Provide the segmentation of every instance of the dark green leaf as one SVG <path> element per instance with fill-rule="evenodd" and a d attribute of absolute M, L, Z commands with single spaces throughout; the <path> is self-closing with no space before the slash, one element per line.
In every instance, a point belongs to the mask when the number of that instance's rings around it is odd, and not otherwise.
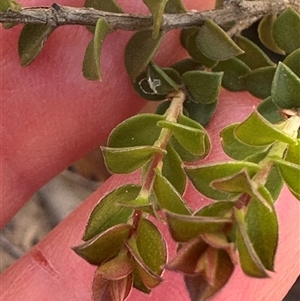
<path fill-rule="evenodd" d="M 271 14 L 264 17 L 263 17 L 259 24 L 258 29 L 259 38 L 263 45 L 272 51 L 278 54 L 284 55 L 286 53 L 280 48 L 279 48 L 275 41 L 273 37 L 273 30 L 274 22 L 276 21 L 277 17 Z"/>
<path fill-rule="evenodd" d="M 238 123 L 236 123 L 228 126 L 222 130 L 220 135 L 223 149 L 227 155 L 236 160 L 247 160 L 247 158 L 257 153 L 265 151 L 268 148 L 263 146 L 264 147 L 251 146 L 247 144 L 245 144 L 241 142 L 236 138 L 234 133 L 236 128 L 238 125 Z"/>
<path fill-rule="evenodd" d="M 195 71 L 188 71 L 182 75 L 182 80 L 191 95 L 196 102 L 200 103 L 209 104 L 215 102 L 219 95 L 223 72 L 217 72 Z"/>
<path fill-rule="evenodd" d="M 279 168 L 282 177 L 284 181 L 290 190 L 295 196 L 297 198 L 300 200 L 300 180 L 299 182 L 300 174 L 300 165 L 294 163 L 288 162 L 282 159 L 276 157 L 272 157 L 272 158 Z"/>
<path fill-rule="evenodd" d="M 265 187 L 270 193 L 272 197 L 273 201 L 276 201 L 279 196 L 282 189 L 284 183 L 279 170 L 278 166 L 275 165 L 271 170 L 269 174 L 268 178 L 266 182 Z"/>
<path fill-rule="evenodd" d="M 150 11 L 152 15 L 153 23 L 153 39 L 157 39 L 159 35 L 160 27 L 162 22 L 164 10 L 165 10 L 166 2 L 167 4 L 168 0 L 143 0 L 143 1 L 146 5 Z"/>
<path fill-rule="evenodd" d="M 272 97 L 268 97 L 262 101 L 258 106 L 257 109 L 258 113 L 262 115 L 265 119 L 274 124 L 280 122 L 284 120 L 283 116 L 279 113 L 280 109 L 277 105 L 273 102 Z"/>
<path fill-rule="evenodd" d="M 217 217 L 215 216 L 222 217 L 230 217 L 232 208 L 235 204 L 235 202 L 229 202 L 223 201 L 221 202 L 216 202 L 214 203 L 203 207 L 194 214 L 197 216 L 208 216 Z"/>
<path fill-rule="evenodd" d="M 196 41 L 198 47 L 202 53 L 210 59 L 218 61 L 227 60 L 233 57 L 243 53 L 243 50 L 239 48 L 223 30 L 215 23 L 211 19 L 206 19 L 204 25 L 200 29 Z"/>
<path fill-rule="evenodd" d="M 177 140 L 186 150 L 195 155 L 202 155 L 205 153 L 205 149 L 204 138 L 206 133 L 203 131 L 199 129 L 197 129 L 184 125 L 173 122 L 165 121 L 167 120 L 162 120 L 157 123 L 158 126 L 172 130 L 172 133 Z"/>
<path fill-rule="evenodd" d="M 160 208 L 168 210 L 168 211 L 180 214 L 191 214 L 190 210 L 186 205 L 184 201 L 181 196 L 172 185 L 162 174 L 157 171 L 156 170 L 155 182 L 154 180 L 153 188 L 159 204 Z"/>
<path fill-rule="evenodd" d="M 291 144 L 296 144 L 295 138 L 276 128 L 270 123 L 266 120 L 255 110 L 245 121 L 239 124 L 236 128 L 234 133 L 237 139 L 246 144 L 254 146 L 263 146 L 272 144 L 276 141 L 280 141 Z"/>
<path fill-rule="evenodd" d="M 284 59 L 283 63 L 288 67 L 300 78 L 300 49 L 298 49 L 296 50 L 290 54 Z"/>
<path fill-rule="evenodd" d="M 125 55 L 124 53 L 125 61 L 125 66 L 128 73 L 132 81 L 135 82 L 137 77 L 143 72 L 146 67 L 153 57 L 159 46 L 161 42 L 164 34 L 160 32 L 158 37 L 154 40 L 152 37 L 152 30 L 143 30 L 145 31 L 140 31 L 134 34 L 129 41 L 125 49 Z"/>
<path fill-rule="evenodd" d="M 188 31 L 189 29 L 184 29 L 182 31 L 182 40 L 183 38 L 184 40 L 186 34 L 186 41 L 185 44 L 189 54 L 192 58 L 199 62 L 203 65 L 209 68 L 215 65 L 216 61 L 209 58 L 205 55 L 202 52 L 199 48 L 197 42 L 197 37 L 199 32 L 199 28 L 193 31 Z M 187 31 L 187 35 L 185 32 L 185 30 Z"/>
<path fill-rule="evenodd" d="M 142 187 L 130 184 L 128 184 L 118 188 L 104 196 L 96 206 L 93 210 L 90 216 L 84 233 L 83 240 L 86 241 L 90 239 L 111 227 L 121 223 L 126 223 L 128 219 L 133 213 L 133 209 L 120 206 L 118 203 L 119 202 L 134 200 L 138 195 Z"/>
<path fill-rule="evenodd" d="M 104 0 L 106 1 L 100 0 L 86 0 L 84 7 L 89 7 L 102 11 L 112 12 L 117 13 L 123 13 L 123 11 L 119 5 L 113 0 Z"/>
<path fill-rule="evenodd" d="M 235 217 L 237 222 L 236 233 L 236 244 L 239 254 L 241 266 L 245 274 L 253 277 L 262 278 L 269 277 L 260 259 L 255 251 L 252 243 L 248 234 L 244 218 L 244 214 L 242 210 L 234 209 Z"/>
<path fill-rule="evenodd" d="M 212 70 L 215 71 L 224 71 L 224 73 L 222 79 L 222 86 L 226 89 L 232 91 L 242 91 L 246 89 L 245 86 L 244 81 L 240 77 L 246 74 L 250 71 L 250 68 L 244 63 L 240 60 L 236 58 L 231 58 L 231 59 L 224 61 L 219 62 Z"/>
<path fill-rule="evenodd" d="M 188 39 L 191 34 L 196 32 L 196 34 L 198 33 L 199 29 L 198 27 L 191 27 L 189 28 L 185 28 L 181 30 L 180 39 L 181 45 L 186 49 L 187 49 L 187 45 Z"/>
<path fill-rule="evenodd" d="M 115 173 L 130 173 L 136 170 L 148 162 L 154 154 L 161 154 L 166 152 L 162 149 L 154 146 L 136 146 L 134 147 L 127 147 L 117 148 L 105 147 L 101 147 L 106 166 L 110 172 Z"/>
<path fill-rule="evenodd" d="M 205 301 L 213 296 L 223 288 L 230 278 L 234 270 L 234 265 L 232 262 L 230 257 L 226 251 L 222 250 L 214 250 L 215 256 L 214 265 L 212 266 L 208 264 L 207 272 L 210 273 L 209 268 L 214 271 L 213 276 L 212 283 L 209 283 L 202 274 L 195 276 L 191 276 L 185 275 L 184 280 L 190 296 L 191 301 Z"/>
<path fill-rule="evenodd" d="M 181 195 L 184 191 L 186 186 L 186 176 L 184 171 L 183 170 L 182 166 L 182 162 L 179 156 L 172 146 L 173 145 L 169 144 L 166 149 L 167 153 L 168 154 L 164 155 L 162 172 L 163 176 L 167 178 L 170 182 Z"/>
<path fill-rule="evenodd" d="M 149 84 L 150 82 L 150 87 L 155 94 L 166 95 L 170 92 L 176 90 L 178 90 L 178 87 L 176 83 L 167 74 L 152 61 L 151 61 L 148 68 L 147 73 L 147 80 Z M 179 76 L 178 74 L 178 78 L 180 78 Z M 176 72 L 175 69 L 174 72 Z"/>
<path fill-rule="evenodd" d="M 73 248 L 76 253 L 90 263 L 96 265 L 100 265 L 104 262 L 116 256 L 120 251 L 124 244 L 125 239 L 127 238 L 132 226 L 128 224 L 120 224 L 106 230 L 100 234 L 91 239 L 84 243 L 78 246 Z"/>
<path fill-rule="evenodd" d="M 289 7 L 283 11 L 279 16 L 274 23 L 273 30 L 273 36 L 275 41 L 278 46 L 286 52 L 290 53 L 294 51 L 300 47 L 300 16 L 293 8 Z"/>
<path fill-rule="evenodd" d="M 96 24 L 94 36 L 93 40 L 89 43 L 85 53 L 83 64 L 83 74 L 86 79 L 93 80 L 101 80 L 100 61 L 100 57 L 102 45 L 104 40 L 106 36 L 109 32 L 110 28 L 108 24 L 105 20 L 100 18 Z"/>
<path fill-rule="evenodd" d="M 143 217 L 140 221 L 137 231 L 137 236 L 136 241 L 137 247 L 142 258 L 145 263 L 155 274 L 160 275 L 163 270 L 163 266 L 166 262 L 167 256 L 165 241 L 163 237 L 157 227 L 150 221 L 144 218 Z"/>
<path fill-rule="evenodd" d="M 174 69 L 178 72 L 180 76 L 184 73 L 188 71 L 197 70 L 204 70 L 203 65 L 195 60 L 191 58 L 187 58 L 189 59 L 185 59 L 176 63 L 171 66 Z"/>
<path fill-rule="evenodd" d="M 219 231 L 227 224 L 231 224 L 231 219 L 222 217 L 198 216 L 192 215 L 194 216 L 183 215 L 174 213 L 169 211 L 165 211 L 167 219 L 168 226 L 172 237 L 175 241 L 180 242 L 186 242 L 200 235 L 200 234 L 214 232 Z"/>
<path fill-rule="evenodd" d="M 200 124 L 204 126 L 208 124 L 214 113 L 216 109 L 218 101 L 218 98 L 215 102 L 208 104 L 200 103 L 196 103 L 189 95 L 189 100 L 184 102 L 184 107 L 188 113 L 189 118 L 193 119 L 194 120 Z"/>
<path fill-rule="evenodd" d="M 272 209 L 271 211 L 266 208 L 260 201 L 255 198 L 252 198 L 247 208 L 247 211 L 245 215 L 245 223 L 248 235 L 251 242 L 256 253 L 260 259 L 265 268 L 271 271 L 275 270 L 274 269 L 274 260 L 277 247 L 278 239 L 278 224 L 275 210 L 272 204 L 272 198 L 267 190 L 263 189 L 259 189 L 261 194 L 268 202 Z"/>
<path fill-rule="evenodd" d="M 4 12 L 4 13 L 10 10 L 11 11 L 15 12 L 19 12 L 21 10 L 21 6 L 17 1 L 13 0 L 1 0 L 0 5 L 0 11 Z"/>
<path fill-rule="evenodd" d="M 292 108 L 300 106 L 300 97 L 299 99 L 300 91 L 300 78 L 289 68 L 283 63 L 279 62 L 279 63 L 274 76 L 274 80 L 272 84 L 272 88 L 271 92 L 272 98 L 274 102 L 278 107 L 286 109 Z"/>
<path fill-rule="evenodd" d="M 275 66 L 269 66 L 267 67 L 263 67 L 253 70 L 245 75 L 242 79 L 247 90 L 253 95 L 261 99 L 267 98 L 267 97 L 271 95 L 271 88 L 274 75 L 276 70 Z"/>
<path fill-rule="evenodd" d="M 238 56 L 237 58 L 244 62 L 245 63 L 252 69 L 254 69 L 269 66 L 274 66 L 274 64 L 264 52 L 254 43 L 248 39 L 242 36 L 237 36 L 235 39 L 236 44 L 242 49 L 243 49 L 245 53 Z"/>
<path fill-rule="evenodd" d="M 153 145 L 159 136 L 161 128 L 156 125 L 158 121 L 165 119 L 163 116 L 155 114 L 141 114 L 130 118 L 124 121 L 117 126 L 111 133 L 108 139 L 108 147 L 128 147 L 149 145 Z"/>
<path fill-rule="evenodd" d="M 170 0 L 166 2 L 164 13 L 171 14 L 176 14 L 183 13 L 187 12 L 187 11 L 183 4 L 181 0 Z"/>
<path fill-rule="evenodd" d="M 36 24 L 25 24 L 20 34 L 18 45 L 18 50 L 21 61 L 21 65 L 24 67 L 29 65 L 37 56 L 41 51 L 45 43 L 49 37 L 56 27 L 48 26 L 50 25 Z"/>
<path fill-rule="evenodd" d="M 189 178 L 192 182 L 197 190 L 204 195 L 210 198 L 217 200 L 229 200 L 237 195 L 235 194 L 222 192 L 218 191 L 211 186 L 211 182 L 215 180 L 224 178 L 235 174 L 246 168 L 251 176 L 259 170 L 259 166 L 256 164 L 244 161 L 232 162 L 228 162 L 216 164 L 206 165 L 199 167 L 186 167 L 185 170 Z"/>

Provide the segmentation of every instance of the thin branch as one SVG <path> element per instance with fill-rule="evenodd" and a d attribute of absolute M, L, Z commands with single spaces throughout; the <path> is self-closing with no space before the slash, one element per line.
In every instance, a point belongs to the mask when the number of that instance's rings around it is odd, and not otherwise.
<path fill-rule="evenodd" d="M 64 6 L 60 6 L 55 3 L 50 7 L 35 7 L 23 8 L 18 12 L 9 11 L 7 12 L 0 12 L 0 23 L 5 23 L 44 24 L 56 27 L 63 25 L 95 25 L 99 18 L 104 18 L 113 29 L 117 29 L 133 31 L 139 30 L 152 29 L 152 17 L 148 16 L 127 14 L 123 14 L 100 11 L 92 8 L 79 8 Z M 224 2 L 224 8 L 199 12 L 190 12 L 182 14 L 164 14 L 161 29 L 168 30 L 178 28 L 185 28 L 202 25 L 206 19 L 211 19 L 220 26 L 223 27 L 230 23 L 234 22 L 238 24 L 251 24 L 268 14 L 278 14 L 291 5 L 296 11 L 300 12 L 300 0 L 280 0 L 258 1 L 232 0 L 228 0 Z"/>

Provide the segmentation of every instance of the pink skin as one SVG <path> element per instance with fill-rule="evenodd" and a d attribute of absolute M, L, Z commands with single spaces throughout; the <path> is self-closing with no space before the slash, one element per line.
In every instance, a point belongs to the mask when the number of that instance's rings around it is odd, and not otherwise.
<path fill-rule="evenodd" d="M 76 26 L 58 28 L 47 42 L 41 55 L 27 68 L 20 68 L 17 50 L 17 40 L 21 28 L 18 26 L 8 31 L 0 29 L 1 59 L 2 77 L 0 81 L 3 100 L 2 114 L 3 118 L 2 167 L 2 179 L 1 226 L 5 225 L 23 205 L 33 193 L 54 176 L 94 147 L 103 143 L 113 127 L 126 118 L 138 112 L 146 104 L 133 92 L 123 66 L 123 48 L 131 34 L 122 32 L 113 33 L 105 42 L 101 60 L 103 75 L 103 83 L 89 82 L 81 76 L 81 66 L 85 48 L 92 35 L 83 28 Z M 72 246 L 79 244 L 89 214 L 101 196 L 121 184 L 137 180 L 136 176 L 112 176 L 107 182 L 56 228 L 30 252 L 2 274 L 0 299 L 13 301 L 22 299 L 27 301 L 70 300 L 74 301 L 91 300 L 91 284 L 94 268 L 81 259 L 71 250 Z M 269 279 L 260 280 L 245 277 L 238 267 L 228 285 L 212 300 L 217 301 L 242 300 L 281 301 L 299 274 L 299 257 L 300 218 L 299 203 L 285 188 L 276 204 L 280 226 L 280 238 L 275 267 L 277 273 L 271 273 Z M 219 131 L 228 123 L 241 120 L 249 114 L 257 104 L 258 100 L 246 93 L 231 93 L 222 90 L 220 104 L 208 129 L 213 138 L 214 148 L 207 161 L 215 161 L 227 158 L 220 150 Z M 128 300 L 159 300 L 188 301 L 189 299 L 180 275 L 175 273 L 165 272 L 164 277 L 165 281 L 151 293 L 151 297 L 133 291 Z M 164 43 L 165 53 L 160 52 L 157 57 L 157 63 L 167 65 L 187 55 L 180 46 L 177 37 L 178 32 L 174 32 Z M 118 1 L 127 12 L 147 12 L 142 1 L 124 1 Z M 206 201 L 189 185 L 186 192 L 186 199 L 200 207 Z M 184 1 L 188 9 L 206 9 L 214 7 L 212 1 L 192 1 Z M 24 1 L 23 6 L 48 5 L 53 1 Z M 84 1 L 61 0 L 59 4 L 83 6 Z M 170 254 L 174 254 L 174 244 L 171 243 Z"/>

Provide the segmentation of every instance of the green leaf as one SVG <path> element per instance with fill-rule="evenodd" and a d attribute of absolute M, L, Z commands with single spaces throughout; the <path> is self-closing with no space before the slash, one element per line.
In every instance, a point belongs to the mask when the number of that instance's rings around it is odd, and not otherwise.
<path fill-rule="evenodd" d="M 21 65 L 24 67 L 29 65 L 37 56 L 41 51 L 45 43 L 49 37 L 56 27 L 48 26 L 50 25 L 36 24 L 25 24 L 20 34 L 18 45 L 18 50 L 21 61 Z"/>
<path fill-rule="evenodd" d="M 257 108 L 258 113 L 271 123 L 275 124 L 284 120 L 283 116 L 279 113 L 280 109 L 274 102 L 273 103 L 272 97 L 268 97 L 261 102 L 260 103 Z"/>
<path fill-rule="evenodd" d="M 293 8 L 289 7 L 283 11 L 278 17 L 274 23 L 273 30 L 273 36 L 275 41 L 278 46 L 286 52 L 290 53 L 294 51 L 300 47 L 300 30 L 299 32 L 300 24 L 300 16 Z"/>
<path fill-rule="evenodd" d="M 161 209 L 165 209 L 171 212 L 177 213 L 180 214 L 191 214 L 190 210 L 186 205 L 184 201 L 181 196 L 167 179 L 158 171 L 156 171 L 155 182 L 154 180 L 153 188 L 160 207 Z"/>
<path fill-rule="evenodd" d="M 17 1 L 13 0 L 1 0 L 0 5 L 0 11 L 4 12 L 4 13 L 10 10 L 11 11 L 15 12 L 19 12 L 20 11 L 22 7 L 21 6 Z"/>
<path fill-rule="evenodd" d="M 228 126 L 221 131 L 220 135 L 223 149 L 227 155 L 236 160 L 246 160 L 250 157 L 258 153 L 263 152 L 268 148 L 266 147 L 250 146 L 250 145 L 242 143 L 235 136 L 235 129 L 237 128 L 238 124 L 239 123 L 235 123 Z"/>
<path fill-rule="evenodd" d="M 244 161 L 234 162 L 235 161 L 229 162 L 231 161 L 217 164 L 204 165 L 199 167 L 186 167 L 185 170 L 187 175 L 192 182 L 195 187 L 199 192 L 208 197 L 217 200 L 229 200 L 232 198 L 236 198 L 236 194 L 232 193 L 227 193 L 218 191 L 211 186 L 211 182 L 215 180 L 224 178 L 235 174 L 246 168 L 251 176 L 259 170 L 259 166 L 256 164 Z"/>
<path fill-rule="evenodd" d="M 187 58 L 172 65 L 171 67 L 176 70 L 179 74 L 180 76 L 184 73 L 188 71 L 197 70 L 204 70 L 202 64 L 195 60 L 191 58 Z"/>
<path fill-rule="evenodd" d="M 275 141 L 279 141 L 291 144 L 296 144 L 296 139 L 289 135 L 279 130 L 266 120 L 255 110 L 245 121 L 239 124 L 236 128 L 234 133 L 237 139 L 246 144 L 254 146 L 262 146 L 269 145 L 275 142 Z"/>
<path fill-rule="evenodd" d="M 223 72 L 217 72 L 195 71 L 188 71 L 182 75 L 182 80 L 191 95 L 196 102 L 200 103 L 209 104 L 215 102 L 219 95 Z"/>
<path fill-rule="evenodd" d="M 200 29 L 196 29 L 196 31 L 193 27 L 190 31 L 190 29 L 183 29 L 182 32 L 182 40 L 186 39 L 186 40 L 185 44 L 189 54 L 192 58 L 199 62 L 208 68 L 213 67 L 216 63 L 216 61 L 209 58 L 205 55 L 203 53 L 199 48 L 197 42 L 197 37 Z M 186 34 L 186 38 L 185 37 Z"/>
<path fill-rule="evenodd" d="M 212 117 L 216 109 L 218 101 L 218 98 L 215 102 L 208 104 L 200 103 L 196 103 L 188 94 L 188 100 L 184 102 L 184 107 L 185 109 L 188 113 L 188 117 L 192 119 L 200 124 L 204 126 L 208 124 Z"/>
<path fill-rule="evenodd" d="M 167 178 L 170 182 L 181 195 L 184 191 L 186 186 L 186 176 L 184 171 L 183 170 L 182 166 L 182 162 L 179 156 L 172 146 L 173 145 L 169 144 L 166 149 L 167 153 L 163 158 L 163 165 L 162 172 L 163 176 Z"/>
<path fill-rule="evenodd" d="M 168 0 L 165 6 L 164 13 L 169 14 L 175 14 L 186 13 L 187 11 L 183 4 L 181 0 Z"/>
<path fill-rule="evenodd" d="M 269 192 L 270 193 L 273 200 L 274 201 L 276 201 L 279 196 L 282 189 L 284 183 L 279 170 L 278 166 L 275 165 L 271 170 L 268 177 L 265 187 Z"/>
<path fill-rule="evenodd" d="M 147 73 L 147 79 L 148 83 L 151 83 L 150 86 L 152 90 L 155 94 L 166 95 L 170 92 L 176 90 L 178 90 L 178 85 L 174 82 L 172 78 L 171 78 L 160 68 L 152 61 L 151 61 L 148 68 Z M 178 77 L 179 79 L 179 74 Z"/>
<path fill-rule="evenodd" d="M 158 138 L 161 131 L 161 128 L 156 125 L 158 121 L 165 119 L 163 116 L 155 114 L 140 114 L 127 119 L 119 124 L 111 133 L 108 139 L 108 147 L 129 147 L 149 145 L 153 145 Z"/>
<path fill-rule="evenodd" d="M 251 71 L 245 75 L 242 79 L 247 90 L 253 95 L 261 99 L 267 98 L 267 97 L 271 95 L 271 88 L 274 75 L 276 70 L 275 66 L 269 66 L 267 67 L 262 67 Z"/>
<path fill-rule="evenodd" d="M 236 36 L 235 39 L 236 44 L 242 49 L 246 52 L 242 54 L 237 57 L 239 59 L 249 66 L 251 69 L 255 69 L 268 66 L 273 66 L 275 65 L 263 51 L 254 43 L 248 39 L 242 36 Z"/>
<path fill-rule="evenodd" d="M 89 43 L 85 53 L 83 64 L 83 74 L 86 79 L 93 80 L 101 80 L 100 63 L 100 55 L 103 42 L 106 36 L 110 31 L 110 26 L 105 20 L 100 18 L 96 24 L 94 36 L 93 40 Z"/>
<path fill-rule="evenodd" d="M 288 162 L 280 158 L 274 157 L 270 157 L 277 165 L 279 168 L 282 177 L 284 181 L 290 190 L 295 196 L 297 198 L 300 200 L 300 180 L 299 182 L 300 176 L 300 165 L 294 163 Z"/>
<path fill-rule="evenodd" d="M 196 41 L 197 45 L 201 52 L 210 59 L 218 61 L 227 60 L 244 52 L 239 48 L 223 30 L 215 23 L 211 19 L 206 19 L 204 25 L 200 29 Z"/>
<path fill-rule="evenodd" d="M 239 254 L 241 266 L 244 273 L 250 276 L 260 278 L 264 278 L 268 277 L 268 275 L 263 264 L 254 249 L 253 245 L 247 232 L 243 211 L 235 208 L 234 211 L 237 224 L 236 231 L 236 243 Z"/>
<path fill-rule="evenodd" d="M 269 210 L 257 199 L 253 197 L 247 207 L 247 211 L 245 215 L 245 224 L 249 238 L 251 242 L 256 253 L 260 259 L 262 263 L 267 270 L 274 271 L 274 262 L 278 241 L 278 224 L 275 210 L 272 204 L 272 198 L 269 193 L 265 188 L 260 189 L 260 193 L 268 202 L 272 209 L 273 210 Z"/>
<path fill-rule="evenodd" d="M 274 102 L 278 107 L 286 109 L 292 108 L 300 106 L 300 97 L 299 99 L 300 91 L 300 78 L 289 68 L 283 63 L 279 62 L 278 66 L 275 73 L 274 78 L 272 85 L 271 95 Z"/>
<path fill-rule="evenodd" d="M 76 253 L 91 264 L 96 265 L 100 265 L 104 262 L 116 256 L 120 251 L 124 244 L 125 239 L 127 238 L 132 227 L 131 225 L 127 224 L 119 224 L 106 230 L 93 238 L 82 244 L 73 248 Z"/>
<path fill-rule="evenodd" d="M 154 146 L 136 146 L 134 147 L 127 147 L 117 148 L 105 147 L 101 147 L 106 165 L 109 171 L 113 173 L 130 173 L 136 170 L 148 162 L 154 154 L 161 154 L 165 153 L 165 150 Z"/>
<path fill-rule="evenodd" d="M 214 250 L 215 258 L 213 266 L 209 260 L 207 262 L 207 271 L 209 274 L 212 270 L 214 272 L 212 276 L 212 283 L 209 283 L 202 274 L 194 276 L 185 275 L 184 278 L 185 283 L 192 301 L 205 301 L 213 296 L 222 289 L 229 280 L 234 270 L 234 265 L 232 262 L 230 257 L 226 251 L 222 250 Z M 207 256 L 207 260 L 211 256 Z"/>
<path fill-rule="evenodd" d="M 300 78 L 300 49 L 298 49 L 296 50 L 290 54 L 284 59 L 283 63 L 288 67 Z"/>
<path fill-rule="evenodd" d="M 159 46 L 161 42 L 164 34 L 160 32 L 158 37 L 154 40 L 152 37 L 152 30 L 143 30 L 145 31 L 140 31 L 134 34 L 129 41 L 125 49 L 125 55 L 124 53 L 125 61 L 125 66 L 128 74 L 133 82 L 135 82 L 137 77 L 141 74 L 152 59 Z"/>
<path fill-rule="evenodd" d="M 96 205 L 91 214 L 88 221 L 83 238 L 84 242 L 92 238 L 102 232 L 118 224 L 122 223 L 126 223 L 133 212 L 133 208 L 126 208 L 119 205 L 119 202 L 123 202 L 128 201 L 135 199 L 138 195 L 140 191 L 141 187 L 131 184 L 127 184 L 116 189 L 109 193 L 101 199 L 99 203 Z"/>
<path fill-rule="evenodd" d="M 153 39 L 157 39 L 158 38 L 161 25 L 163 18 L 163 14 L 165 9 L 166 3 L 169 1 L 167 0 L 143 0 L 143 1 L 146 5 L 150 11 L 152 15 L 153 21 Z"/>
<path fill-rule="evenodd" d="M 230 224 L 232 222 L 229 218 L 210 216 L 195 216 L 183 215 L 175 213 L 169 211 L 165 211 L 166 216 L 169 230 L 173 239 L 178 242 L 186 242 L 204 233 L 209 233 L 219 231 L 221 231 L 226 224 Z"/>
<path fill-rule="evenodd" d="M 199 216 L 210 216 L 215 217 L 213 216 L 224 217 L 230 217 L 231 215 L 231 211 L 233 207 L 235 204 L 235 202 L 225 201 L 221 201 L 223 202 L 216 202 L 214 203 L 203 207 L 194 214 L 194 215 Z"/>
<path fill-rule="evenodd" d="M 222 79 L 222 86 L 226 89 L 232 91 L 242 91 L 246 89 L 243 79 L 240 77 L 246 74 L 250 71 L 250 68 L 244 63 L 240 60 L 236 58 L 231 58 L 231 59 L 219 62 L 215 67 L 213 67 L 212 71 L 223 71 L 224 73 Z"/>
<path fill-rule="evenodd" d="M 145 263 L 155 274 L 160 275 L 163 270 L 163 266 L 166 262 L 167 258 L 167 255 L 165 241 L 162 235 L 156 226 L 150 221 L 148 219 L 142 218 L 140 221 L 137 231 L 137 236 L 136 241 L 137 247 L 142 258 Z"/>
<path fill-rule="evenodd" d="M 238 193 L 246 193 L 251 196 L 256 198 L 267 208 L 271 211 L 272 209 L 268 202 L 259 192 L 256 186 L 257 186 L 255 182 L 252 181 L 246 169 L 244 169 L 239 172 L 233 175 L 227 177 L 221 178 L 223 179 L 212 181 L 211 186 L 220 191 L 221 191 L 240 194 Z"/>
<path fill-rule="evenodd" d="M 300 151 L 300 139 L 297 139 L 297 144 L 293 145 L 289 145 L 287 150 L 286 155 L 284 159 L 285 159 L 285 161 L 293 163 L 297 165 L 300 165 L 300 155 L 299 157 Z"/>
<path fill-rule="evenodd" d="M 263 45 L 272 51 L 278 54 L 284 55 L 286 53 L 280 48 L 279 48 L 274 39 L 273 34 L 273 30 L 274 22 L 276 21 L 277 17 L 274 15 L 270 14 L 263 17 L 259 24 L 258 28 L 258 32 L 259 38 Z"/>
<path fill-rule="evenodd" d="M 205 151 L 205 147 L 204 142 L 205 132 L 199 129 L 197 129 L 183 125 L 177 123 L 164 120 L 157 122 L 158 127 L 159 126 L 172 130 L 172 133 L 177 140 L 186 150 L 195 155 L 203 155 Z"/>

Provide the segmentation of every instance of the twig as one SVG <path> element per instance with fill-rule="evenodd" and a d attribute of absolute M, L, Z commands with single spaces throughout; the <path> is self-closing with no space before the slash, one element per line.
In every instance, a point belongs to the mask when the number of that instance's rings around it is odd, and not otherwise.
<path fill-rule="evenodd" d="M 0 23 L 46 24 L 55 27 L 63 25 L 95 25 L 99 18 L 104 18 L 113 29 L 119 29 L 132 31 L 150 29 L 152 28 L 152 17 L 148 16 L 127 14 L 123 14 L 100 11 L 92 8 L 78 8 L 66 6 L 60 6 L 55 3 L 50 7 L 35 7 L 23 8 L 18 12 L 9 11 L 7 12 L 0 12 Z M 164 14 L 161 29 L 168 30 L 178 28 L 184 28 L 202 25 L 206 19 L 210 19 L 222 27 L 229 23 L 234 22 L 238 24 L 249 24 L 249 20 L 258 20 L 268 14 L 278 14 L 283 11 L 286 7 L 291 6 L 297 11 L 300 12 L 300 0 L 280 0 L 258 1 L 232 0 L 227 0 L 224 4 L 224 8 L 199 12 L 190 12 L 182 14 Z"/>
<path fill-rule="evenodd" d="M 2 234 L 0 237 L 0 246 L 8 253 L 13 257 L 16 259 L 18 259 L 23 256 L 24 252 L 15 245 L 10 241 Z"/>

